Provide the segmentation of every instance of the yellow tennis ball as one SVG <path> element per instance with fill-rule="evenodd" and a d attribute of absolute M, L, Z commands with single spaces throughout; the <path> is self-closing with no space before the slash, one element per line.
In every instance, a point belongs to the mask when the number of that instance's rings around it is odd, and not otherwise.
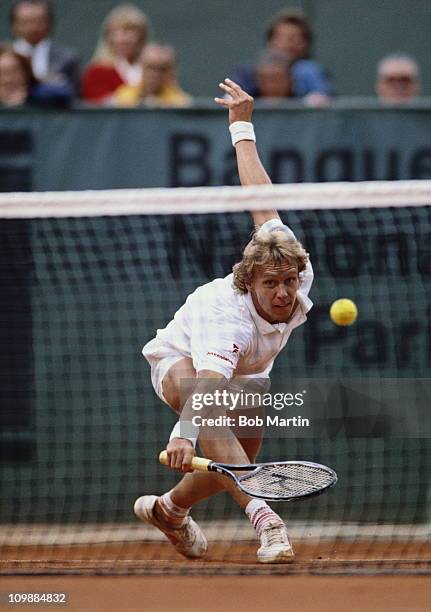
<path fill-rule="evenodd" d="M 342 326 L 346 326 L 350 325 L 355 322 L 358 314 L 358 310 L 356 304 L 350 299 L 343 298 L 337 300 L 331 305 L 330 310 L 330 316 L 333 322 L 338 325 Z"/>

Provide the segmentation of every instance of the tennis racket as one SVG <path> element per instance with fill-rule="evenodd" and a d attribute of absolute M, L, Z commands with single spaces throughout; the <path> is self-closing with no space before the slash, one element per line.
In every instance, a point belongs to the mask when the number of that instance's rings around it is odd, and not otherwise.
<path fill-rule="evenodd" d="M 250 496 L 271 501 L 296 501 L 317 496 L 337 483 L 337 475 L 334 470 L 321 464 L 303 461 L 289 461 L 243 465 L 234 465 L 219 463 L 201 457 L 194 457 L 192 461 L 192 470 L 216 472 L 230 478 L 240 490 Z M 168 465 L 168 456 L 166 451 L 161 451 L 159 458 L 161 464 Z M 237 476 L 234 472 L 248 472 L 241 476 Z"/>

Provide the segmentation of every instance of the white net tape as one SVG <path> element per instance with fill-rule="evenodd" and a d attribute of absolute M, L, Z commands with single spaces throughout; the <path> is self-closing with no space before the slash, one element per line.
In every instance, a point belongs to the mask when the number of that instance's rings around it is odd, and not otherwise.
<path fill-rule="evenodd" d="M 419 181 L 384 181 L 349 183 L 316 183 L 256 186 L 250 187 L 218 187 L 163 189 L 143 189 L 18 193 L 0 194 L 0 218 L 63 217 L 71 217 L 111 215 L 162 214 L 237 212 L 264 209 L 296 210 L 309 209 L 399 207 L 431 205 L 431 180 Z"/>

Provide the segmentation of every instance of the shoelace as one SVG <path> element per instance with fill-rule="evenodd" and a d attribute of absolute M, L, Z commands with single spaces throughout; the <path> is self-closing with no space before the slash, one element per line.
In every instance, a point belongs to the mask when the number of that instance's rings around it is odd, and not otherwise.
<path fill-rule="evenodd" d="M 186 522 L 180 529 L 182 535 L 182 539 L 188 544 L 193 544 L 193 543 L 195 539 L 195 535 L 192 528 L 191 527 L 190 522 L 187 518 Z"/>
<path fill-rule="evenodd" d="M 275 544 L 288 543 L 288 541 L 285 530 L 284 526 L 280 525 L 273 525 L 263 530 L 262 534 L 264 542 L 264 546 L 271 546 Z"/>

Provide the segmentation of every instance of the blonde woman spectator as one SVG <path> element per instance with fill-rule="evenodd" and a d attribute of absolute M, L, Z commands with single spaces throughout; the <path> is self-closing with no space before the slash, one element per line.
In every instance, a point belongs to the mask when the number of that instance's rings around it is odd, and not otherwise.
<path fill-rule="evenodd" d="M 97 103 L 111 103 L 113 95 L 118 88 L 124 85 L 137 86 L 142 80 L 143 73 L 142 69 L 141 54 L 149 35 L 149 23 L 145 14 L 132 4 L 121 4 L 111 10 L 106 17 L 102 25 L 100 38 L 92 61 L 84 72 L 82 83 L 82 97 L 86 100 Z"/>
<path fill-rule="evenodd" d="M 137 86 L 124 86 L 119 88 L 114 96 L 115 103 L 119 106 L 135 106 L 142 103 L 148 106 L 179 107 L 189 106 L 192 100 L 191 96 L 184 92 L 178 84 L 176 72 L 176 55 L 172 46 L 157 44 L 148 44 L 144 49 L 141 58 L 144 76 L 142 82 Z"/>

